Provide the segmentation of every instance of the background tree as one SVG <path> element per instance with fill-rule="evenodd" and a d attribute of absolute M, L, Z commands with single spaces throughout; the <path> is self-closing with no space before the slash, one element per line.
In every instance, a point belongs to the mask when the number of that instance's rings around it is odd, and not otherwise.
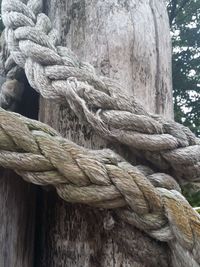
<path fill-rule="evenodd" d="M 200 0 L 172 0 L 168 2 L 168 10 L 172 36 L 173 56 L 172 60 L 173 72 L 173 86 L 174 100 L 175 120 L 182 123 L 190 128 L 195 134 L 200 135 Z"/>
<path fill-rule="evenodd" d="M 175 114 L 175 120 L 187 126 L 198 136 L 200 136 L 200 0 L 173 0 L 167 1 L 167 5 L 172 36 L 172 45 L 173 49 L 172 64 L 173 69 L 172 73 L 173 83 L 174 108 Z M 193 206 L 200 206 L 200 189 L 196 184 L 195 186 L 191 184 L 186 186 L 184 189 L 184 194 Z"/>
<path fill-rule="evenodd" d="M 0 15 L 0 35 L 2 33 L 4 26 L 2 21 L 1 14 Z M 1 9 L 1 4 L 2 0 L 0 0 L 0 11 Z"/>

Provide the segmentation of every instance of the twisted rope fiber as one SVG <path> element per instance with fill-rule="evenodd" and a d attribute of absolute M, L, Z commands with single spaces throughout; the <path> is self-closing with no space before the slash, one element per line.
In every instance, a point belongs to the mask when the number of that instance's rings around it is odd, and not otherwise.
<path fill-rule="evenodd" d="M 54 185 L 59 195 L 67 201 L 86 203 L 97 207 L 110 208 L 120 208 L 116 212 L 121 218 L 145 231 L 159 240 L 168 242 L 176 261 L 176 266 L 199 266 L 199 217 L 179 193 L 177 184 L 164 174 L 157 174 L 147 175 L 146 171 L 132 166 L 125 162 L 113 152 L 106 150 L 96 152 L 86 150 L 58 136 L 46 126 L 31 121 L 27 122 L 25 129 L 17 119 L 17 115 L 11 115 L 2 126 L 2 148 L 2 166 L 12 168 L 26 179 L 32 182 L 42 184 L 46 183 Z M 82 113 L 92 127 L 107 138 L 113 138 L 143 152 L 146 158 L 152 161 L 162 169 L 167 169 L 176 165 L 176 174 L 182 176 L 181 168 L 186 165 L 184 172 L 193 172 L 189 179 L 198 179 L 199 173 L 199 142 L 187 128 L 177 124 L 147 113 L 135 100 L 120 95 L 120 87 L 113 81 L 107 78 L 97 77 L 91 65 L 79 62 L 73 53 L 66 48 L 57 46 L 57 38 L 49 20 L 44 14 L 39 14 L 43 2 L 36 0 L 28 1 L 4 0 L 2 4 L 3 18 L 4 22 L 7 27 L 6 36 L 12 58 L 20 67 L 24 67 L 28 79 L 32 87 L 39 91 L 44 97 L 57 99 L 62 102 L 64 96 L 76 114 Z M 169 179 L 173 181 L 171 187 L 162 188 Z M 152 184 L 157 184 L 158 188 L 153 187 L 147 178 L 151 179 Z M 14 122 L 13 116 L 18 124 L 13 128 Z M 33 161 L 35 166 L 30 167 Z M 116 115 L 120 120 L 116 121 Z M 23 167 L 19 164 L 23 161 Z M 8 152 L 6 147 L 10 147 Z M 1 119 L 3 123 L 3 114 Z M 53 150 L 55 154 L 51 155 Z M 48 138 L 44 137 L 48 134 Z"/>
<path fill-rule="evenodd" d="M 143 166 L 132 166 L 119 156 L 112 151 L 107 149 L 101 150 L 89 150 L 79 146 L 70 141 L 59 136 L 53 129 L 46 125 L 36 121 L 31 120 L 17 114 L 0 109 L 0 166 L 12 169 L 19 174 L 26 180 L 32 183 L 42 185 L 53 185 L 56 189 L 58 195 L 66 201 L 74 203 L 75 202 L 87 204 L 91 206 L 109 209 L 116 209 L 116 215 L 126 222 L 135 226 L 144 231 L 157 240 L 168 242 L 173 251 L 183 252 L 183 254 L 176 256 L 178 262 L 184 266 L 199 266 L 200 262 L 199 250 L 200 246 L 199 242 L 200 238 L 200 217 L 187 202 L 180 193 L 180 187 L 171 176 L 159 173 L 153 173 L 153 171 Z"/>
<path fill-rule="evenodd" d="M 200 141 L 191 133 L 189 129 L 173 121 L 169 121 L 156 115 L 148 114 L 141 105 L 137 103 L 135 99 L 121 94 L 123 90 L 117 83 L 110 79 L 103 77 L 98 77 L 94 69 L 90 64 L 80 62 L 76 56 L 68 49 L 57 45 L 57 37 L 56 32 L 52 27 L 50 20 L 45 14 L 39 13 L 43 2 L 38 0 L 28 1 L 11 0 L 7 1 L 3 0 L 2 5 L 2 13 L 3 21 L 6 27 L 6 38 L 11 55 L 11 59 L 15 61 L 20 67 L 24 68 L 30 85 L 38 91 L 43 97 L 56 99 L 60 101 L 66 100 L 77 116 L 85 120 L 102 136 L 108 139 L 115 140 L 127 145 L 132 148 L 135 153 L 139 151 L 141 155 L 151 162 L 160 169 L 168 172 L 172 170 L 173 175 L 177 178 L 196 181 L 200 176 Z"/>
<path fill-rule="evenodd" d="M 1 44 L 0 61 L 0 74 L 2 77 L 6 77 L 8 79 L 15 79 L 15 78 L 20 76 L 22 72 L 22 68 L 19 67 L 15 62 L 13 58 L 8 49 L 8 46 L 5 39 L 5 31 L 3 31 L 1 35 Z"/>

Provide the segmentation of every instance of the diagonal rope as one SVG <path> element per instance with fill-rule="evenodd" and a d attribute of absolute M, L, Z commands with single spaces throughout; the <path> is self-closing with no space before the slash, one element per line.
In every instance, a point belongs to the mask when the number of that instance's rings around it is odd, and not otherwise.
<path fill-rule="evenodd" d="M 192 208 L 180 193 L 180 187 L 172 177 L 163 173 L 155 173 L 149 168 L 142 166 L 133 166 L 127 162 L 121 157 L 109 149 L 97 150 L 90 150 L 79 146 L 68 140 L 63 138 L 50 127 L 42 123 L 28 119 L 17 114 L 5 111 L 0 108 L 0 166 L 6 168 L 12 169 L 27 181 L 35 184 L 44 185 L 51 185 L 55 187 L 58 195 L 66 201 L 73 203 L 83 203 L 97 208 L 114 209 L 117 216 L 127 223 L 135 226 L 154 238 L 168 243 L 173 253 L 177 253 L 178 262 L 182 264 L 181 266 L 199 266 L 200 262 L 199 250 L 200 248 L 200 217 Z M 176 250 L 184 252 L 180 256 Z"/>

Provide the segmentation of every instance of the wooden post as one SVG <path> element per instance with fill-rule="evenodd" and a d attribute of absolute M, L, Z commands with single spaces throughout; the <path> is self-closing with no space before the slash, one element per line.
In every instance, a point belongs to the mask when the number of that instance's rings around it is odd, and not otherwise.
<path fill-rule="evenodd" d="M 1 169 L 0 172 L 0 267 L 34 267 L 34 251 L 35 229 L 36 192 L 36 186 L 29 184 L 23 180 L 13 172 Z M 37 94 L 28 84 L 26 79 L 22 74 L 21 80 L 24 84 L 25 88 L 23 99 L 18 108 L 17 106 L 17 111 L 30 118 L 36 119 L 38 115 L 38 98 Z"/>
<path fill-rule="evenodd" d="M 94 65 L 99 74 L 112 77 L 120 81 L 124 86 L 124 93 L 136 96 L 149 111 L 159 113 L 169 118 L 173 117 L 171 77 L 171 46 L 167 13 L 164 2 L 160 0 L 149 1 L 145 0 L 60 0 L 47 0 L 45 7 L 45 11 L 49 16 L 54 26 L 59 32 L 62 44 L 72 49 L 82 61 L 87 61 Z M 56 196 L 55 192 L 43 192 L 41 196 L 43 205 L 41 209 L 41 219 L 38 223 L 40 231 L 37 237 L 38 250 L 36 256 L 36 266 L 41 267 L 65 267 L 128 266 L 136 267 L 147 266 L 170 266 L 170 260 L 166 244 L 157 242 L 138 230 L 120 222 L 116 221 L 112 230 L 106 230 L 105 223 L 109 215 L 108 211 L 95 209 L 82 205 L 73 205 L 65 203 Z M 68 107 L 60 106 L 50 101 L 41 100 L 40 107 L 40 119 L 52 126 L 63 135 L 81 145 L 91 148 L 111 147 L 133 161 L 127 149 L 121 146 L 116 146 L 103 140 L 92 131 L 87 125 L 83 125 L 74 115 Z"/>
<path fill-rule="evenodd" d="M 34 258 L 33 254 L 34 250 L 35 212 L 35 188 L 22 180 L 22 179 L 12 172 L 10 171 L 5 171 L 1 170 L 0 183 L 0 267 L 33 267 Z"/>

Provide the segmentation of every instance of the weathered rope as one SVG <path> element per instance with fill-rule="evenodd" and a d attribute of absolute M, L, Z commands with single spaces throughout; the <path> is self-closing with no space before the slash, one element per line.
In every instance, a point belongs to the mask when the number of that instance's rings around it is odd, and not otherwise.
<path fill-rule="evenodd" d="M 199 246 L 200 234 L 200 218 L 179 192 L 179 187 L 173 179 L 165 174 L 155 174 L 150 170 L 140 166 L 134 167 L 110 150 L 92 151 L 82 148 L 69 141 L 58 136 L 55 131 L 41 123 L 25 119 L 23 117 L 0 110 L 0 165 L 6 168 L 12 168 L 28 181 L 39 184 L 53 184 L 60 196 L 67 201 L 83 203 L 97 207 L 110 208 L 117 208 L 116 213 L 120 218 L 146 232 L 151 236 L 159 240 L 168 242 L 174 256 L 175 266 L 200 266 Z M 107 138 L 113 138 L 138 150 L 148 159 L 161 169 L 167 169 L 173 168 L 177 176 L 192 179 L 198 179 L 200 173 L 199 166 L 200 156 L 199 147 L 199 140 L 186 128 L 174 122 L 149 114 L 134 100 L 120 94 L 120 87 L 113 80 L 97 76 L 91 65 L 80 62 L 72 52 L 66 48 L 57 46 L 56 32 L 52 28 L 48 17 L 41 13 L 42 1 L 36 0 L 3 0 L 2 4 L 3 18 L 6 27 L 6 38 L 12 58 L 20 67 L 24 68 L 28 79 L 32 87 L 39 91 L 45 98 L 53 98 L 63 102 L 63 96 L 78 117 L 81 113 L 92 127 Z"/>
<path fill-rule="evenodd" d="M 8 79 L 15 79 L 15 78 L 20 76 L 22 71 L 22 67 L 21 69 L 15 62 L 8 48 L 7 41 L 6 43 L 5 31 L 3 31 L 1 35 L 1 43 L 0 62 L 0 74 L 2 77 L 6 77 Z"/>
<path fill-rule="evenodd" d="M 24 87 L 23 83 L 15 79 L 17 79 L 22 80 L 20 79 L 23 75 L 23 69 L 21 68 L 17 65 L 16 64 L 9 51 L 8 46 L 5 39 L 5 31 L 3 31 L 1 35 L 1 42 L 0 63 L 0 88 L 1 86 L 0 95 L 0 107 L 2 107 L 7 110 L 14 111 L 16 111 L 16 109 L 20 102 L 21 102 L 24 89 Z"/>
<path fill-rule="evenodd" d="M 180 193 L 180 187 L 173 178 L 168 175 L 160 173 L 154 173 L 151 169 L 141 166 L 132 166 L 119 156 L 112 151 L 107 149 L 102 150 L 92 151 L 77 145 L 70 141 L 59 136 L 53 129 L 46 125 L 39 122 L 28 119 L 17 114 L 8 112 L 0 108 L 0 166 L 7 168 L 12 169 L 19 174 L 26 180 L 35 184 L 44 185 L 53 185 L 60 197 L 69 202 L 73 203 L 75 202 L 87 204 L 91 206 L 112 209 L 116 208 L 116 215 L 126 222 L 135 226 L 158 240 L 168 242 L 172 250 L 176 255 L 179 266 L 199 266 L 200 262 L 200 256 L 199 252 L 200 248 L 200 217 L 191 207 Z"/>
<path fill-rule="evenodd" d="M 31 1 L 9 0 L 3 0 L 2 5 L 2 13 L 3 21 L 6 27 L 6 36 L 9 49 L 14 60 L 20 67 L 24 68 L 29 82 L 33 88 L 40 92 L 43 97 L 56 99 L 60 101 L 66 100 L 77 116 L 81 116 L 99 133 L 106 138 L 118 141 L 131 147 L 134 152 L 140 151 L 143 156 L 150 161 L 161 170 L 169 171 L 172 170 L 174 176 L 180 179 L 193 180 L 198 180 L 200 177 L 200 142 L 187 128 L 173 121 L 169 121 L 156 115 L 149 114 L 134 99 L 121 94 L 122 90 L 119 85 L 112 80 L 104 77 L 97 76 L 94 69 L 90 64 L 82 63 L 78 59 L 69 49 L 57 45 L 56 31 L 52 27 L 50 20 L 45 14 L 41 13 L 42 1 L 38 0 Z"/>

